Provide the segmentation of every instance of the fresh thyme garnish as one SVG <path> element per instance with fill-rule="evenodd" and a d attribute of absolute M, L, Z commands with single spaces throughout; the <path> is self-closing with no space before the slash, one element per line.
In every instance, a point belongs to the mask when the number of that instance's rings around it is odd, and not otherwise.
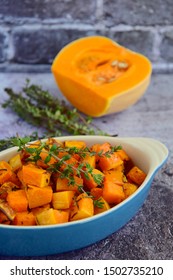
<path fill-rule="evenodd" d="M 43 152 L 47 154 L 47 156 L 44 161 L 44 163 L 48 164 L 48 169 L 55 172 L 59 172 L 61 178 L 67 178 L 69 184 L 74 184 L 75 182 L 73 176 L 75 171 L 77 175 L 81 176 L 82 173 L 86 178 L 87 179 L 89 179 L 89 175 L 87 174 L 91 174 L 95 182 L 99 185 L 101 184 L 103 180 L 103 176 L 100 174 L 96 174 L 92 173 L 93 169 L 90 164 L 86 163 L 87 164 L 80 163 L 77 168 L 74 164 L 69 164 L 67 161 L 70 159 L 73 154 L 76 154 L 76 151 L 84 157 L 84 153 L 88 155 L 88 148 L 74 149 L 76 148 L 63 148 L 63 151 L 69 153 L 65 154 L 61 159 L 58 155 L 58 153 L 62 151 L 62 147 L 54 145 L 51 147 L 45 142 L 41 142 L 38 146 L 33 148 L 26 145 L 28 143 L 29 137 L 22 138 L 18 138 L 14 140 L 14 145 L 18 146 L 18 150 L 21 151 L 25 151 L 31 155 L 25 160 L 30 161 L 37 163 L 36 162 L 41 159 L 41 155 L 40 157 L 41 152 Z M 57 161 L 56 163 L 52 164 L 49 165 L 49 163 L 52 157 Z M 63 172 L 60 168 L 60 167 L 65 164 L 65 169 L 64 167 Z"/>
<path fill-rule="evenodd" d="M 18 140 L 19 142 L 18 138 L 19 138 L 17 134 L 16 136 L 14 136 L 4 139 L 0 139 L 0 151 L 4 150 L 8 148 L 10 148 L 14 146 L 18 146 Z M 26 139 L 26 143 L 30 141 L 33 141 L 38 139 L 39 137 L 37 132 L 33 132 L 33 133 L 27 136 L 23 137 L 23 142 L 25 138 Z"/>
<path fill-rule="evenodd" d="M 37 127 L 41 127 L 46 130 L 46 133 L 51 137 L 59 136 L 64 134 L 83 135 L 109 135 L 92 124 L 92 118 L 88 116 L 82 114 L 75 108 L 73 108 L 66 104 L 65 101 L 53 97 L 47 90 L 43 90 L 40 86 L 32 84 L 27 79 L 25 87 L 23 87 L 22 92 L 18 93 L 14 92 L 12 88 L 6 88 L 5 91 L 10 98 L 0 105 L 4 108 L 10 108 L 21 118 L 31 124 Z"/>
<path fill-rule="evenodd" d="M 32 148 L 29 137 L 24 137 L 22 138 L 18 137 L 13 140 L 13 145 L 17 146 L 19 151 L 21 151 L 27 155 L 24 159 L 26 161 L 30 161 L 36 163 L 41 160 L 47 165 L 46 170 L 55 173 L 59 174 L 58 176 L 63 179 L 63 178 L 67 178 L 68 185 L 75 185 L 76 183 L 74 177 L 75 173 L 79 177 L 83 176 L 89 180 L 91 175 L 92 176 L 97 185 L 101 187 L 103 182 L 104 176 L 101 174 L 95 174 L 93 171 L 94 168 L 88 163 L 78 161 L 77 166 L 75 161 L 75 163 L 69 163 L 69 160 L 76 154 L 80 155 L 81 159 L 88 155 L 90 149 L 86 147 L 81 148 L 69 147 L 62 147 L 62 145 L 57 142 L 52 145 L 44 141 L 34 142 Z M 122 147 L 118 146 L 116 147 L 112 147 L 109 152 L 102 152 L 97 154 L 97 155 L 109 157 L 113 152 L 118 150 Z M 79 185 L 78 190 L 88 195 L 86 191 L 83 188 L 83 186 Z M 46 157 L 42 160 L 41 153 L 45 153 Z M 101 207 L 101 203 L 99 206 L 99 200 L 94 203 L 97 203 L 97 207 Z M 55 158 L 55 163 L 51 163 L 51 158 Z M 58 155 L 64 151 L 64 155 L 61 157 Z M 96 155 L 96 153 L 92 152 L 91 151 L 92 155 Z"/>
<path fill-rule="evenodd" d="M 99 198 L 95 200 L 93 200 L 93 202 L 95 207 L 102 208 L 104 207 L 104 202 Z"/>

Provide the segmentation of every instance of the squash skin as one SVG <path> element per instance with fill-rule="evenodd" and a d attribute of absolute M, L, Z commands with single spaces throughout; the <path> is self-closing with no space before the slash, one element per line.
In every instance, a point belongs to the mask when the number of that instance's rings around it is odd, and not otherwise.
<path fill-rule="evenodd" d="M 64 47 L 58 54 L 53 61 L 51 69 L 57 84 L 61 92 L 68 100 L 75 107 L 82 112 L 93 117 L 97 117 L 122 111 L 137 102 L 145 92 L 149 85 L 152 71 L 152 65 L 148 58 L 138 53 L 136 53 L 120 45 L 108 38 L 101 36 L 92 36 L 76 40 Z M 98 77 L 98 71 L 103 72 L 106 65 L 114 62 L 116 58 L 124 61 L 128 62 L 128 68 L 123 71 L 116 72 L 117 78 L 113 79 L 109 79 L 104 83 L 98 83 L 100 77 Z M 89 68 L 83 70 L 81 65 L 83 61 L 88 56 L 98 57 L 98 63 L 92 62 L 96 64 L 95 69 L 89 61 L 87 67 Z M 109 75 L 110 70 L 105 68 L 107 72 L 103 74 Z"/>

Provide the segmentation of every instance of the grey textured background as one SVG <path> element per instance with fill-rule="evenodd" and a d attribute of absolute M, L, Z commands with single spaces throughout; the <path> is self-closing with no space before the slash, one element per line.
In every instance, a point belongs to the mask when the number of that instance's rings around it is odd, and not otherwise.
<path fill-rule="evenodd" d="M 153 63 L 154 71 L 165 72 L 169 72 L 173 70 L 173 4 L 172 0 L 143 0 L 139 1 L 135 0 L 63 0 L 37 0 L 33 1 L 25 0 L 0 0 L 0 71 L 28 71 L 32 72 L 49 71 L 53 59 L 62 47 L 73 40 L 83 36 L 94 35 L 105 35 L 130 48 L 135 51 L 138 51 L 149 57 Z"/>

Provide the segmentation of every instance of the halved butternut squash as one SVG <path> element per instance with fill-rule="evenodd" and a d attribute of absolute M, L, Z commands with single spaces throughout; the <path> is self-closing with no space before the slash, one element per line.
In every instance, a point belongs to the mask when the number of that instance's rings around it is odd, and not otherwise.
<path fill-rule="evenodd" d="M 118 44 L 114 41 L 108 38 L 101 36 L 93 36 L 89 37 L 85 37 L 74 41 L 63 48 L 54 59 L 52 66 L 52 71 L 58 86 L 63 94 L 74 106 L 85 114 L 97 117 L 121 111 L 133 104 L 144 94 L 149 84 L 152 70 L 151 63 L 144 55 L 134 52 Z"/>

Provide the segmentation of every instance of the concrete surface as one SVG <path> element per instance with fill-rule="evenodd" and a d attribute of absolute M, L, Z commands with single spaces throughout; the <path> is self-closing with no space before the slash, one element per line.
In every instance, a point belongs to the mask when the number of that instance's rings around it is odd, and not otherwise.
<path fill-rule="evenodd" d="M 94 121 L 99 127 L 111 134 L 117 134 L 120 136 L 140 136 L 151 137 L 161 141 L 168 147 L 170 154 L 167 162 L 157 174 L 153 181 L 149 195 L 143 206 L 134 218 L 127 224 L 122 229 L 101 241 L 89 247 L 63 254 L 49 256 L 30 258 L 20 258 L 0 256 L 0 259 L 55 259 L 59 260 L 66 259 L 72 260 L 101 259 L 142 259 L 156 259 L 160 260 L 167 259 L 173 259 L 173 154 L 172 156 L 173 148 L 173 74 L 166 75 L 158 74 L 152 76 L 151 85 L 140 101 L 125 111 L 105 117 L 99 118 Z M 44 89 L 48 89 L 55 95 L 60 95 L 51 74 L 16 74 L 8 73 L 4 74 L 0 73 L 0 90 L 1 100 L 5 100 L 6 96 L 3 89 L 8 86 L 19 91 L 24 84 L 27 77 L 34 83 L 41 85 Z M 11 111 L 0 108 L 0 138 L 8 137 L 13 135 L 17 132 L 21 134 L 25 134 L 36 130 L 36 129 L 19 120 L 17 116 Z"/>

